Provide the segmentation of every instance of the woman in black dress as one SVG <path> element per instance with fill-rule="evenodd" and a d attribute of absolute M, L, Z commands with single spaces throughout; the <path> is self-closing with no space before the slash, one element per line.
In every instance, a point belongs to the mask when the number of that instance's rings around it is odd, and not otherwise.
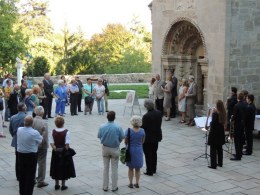
<path fill-rule="evenodd" d="M 223 165 L 223 150 L 222 145 L 225 144 L 225 136 L 224 127 L 226 124 L 226 112 L 224 106 L 223 101 L 219 100 L 217 100 L 216 104 L 216 108 L 213 109 L 212 114 L 212 120 L 210 124 L 210 130 L 208 140 L 208 145 L 210 145 L 210 157 L 211 165 L 207 167 L 214 169 L 218 166 L 222 167 Z"/>
<path fill-rule="evenodd" d="M 72 156 L 75 155 L 75 151 L 69 148 L 70 140 L 70 134 L 68 130 L 64 128 L 64 118 L 60 116 L 55 118 L 55 124 L 57 128 L 52 130 L 52 133 L 50 139 L 50 144 L 53 150 L 52 153 L 51 162 L 50 175 L 54 180 L 55 178 L 55 190 L 57 190 L 61 188 L 61 190 L 65 190 L 68 188 L 65 184 L 65 180 L 76 177 L 73 159 Z M 60 188 L 59 181 L 60 180 L 62 180 L 62 185 Z"/>

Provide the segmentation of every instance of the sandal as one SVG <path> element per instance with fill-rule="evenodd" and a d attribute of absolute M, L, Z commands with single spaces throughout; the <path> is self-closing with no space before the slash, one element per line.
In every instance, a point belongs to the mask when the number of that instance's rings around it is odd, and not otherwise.
<path fill-rule="evenodd" d="M 129 184 L 128 186 L 129 188 L 133 188 L 133 184 Z"/>
<path fill-rule="evenodd" d="M 185 123 L 187 121 L 184 120 L 182 120 L 178 123 Z"/>
<path fill-rule="evenodd" d="M 135 188 L 139 188 L 139 184 L 134 184 Z"/>

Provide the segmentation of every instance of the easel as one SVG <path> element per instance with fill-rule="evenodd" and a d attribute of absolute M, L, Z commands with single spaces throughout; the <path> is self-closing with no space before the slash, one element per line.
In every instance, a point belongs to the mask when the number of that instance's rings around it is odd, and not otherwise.
<path fill-rule="evenodd" d="M 205 133 L 203 138 L 205 138 L 205 150 L 203 154 L 193 159 L 193 160 L 197 160 L 199 158 L 203 158 L 207 159 L 208 165 L 209 163 L 208 157 L 209 157 L 211 156 L 207 153 L 208 143 L 208 135 L 209 129 L 208 129 L 209 127 L 208 122 L 211 110 L 209 107 L 208 113 L 205 124 L 205 126 L 206 127 L 202 128 L 202 131 L 206 132 Z M 195 117 L 195 122 L 198 127 L 200 127 L 200 123 L 199 125 L 198 122 L 200 120 L 196 120 L 196 118 Z"/>
<path fill-rule="evenodd" d="M 138 106 L 139 108 L 140 114 L 141 116 L 141 110 L 137 95 L 136 96 L 136 92 L 133 90 L 131 90 L 127 92 L 126 98 L 126 102 L 125 104 L 123 116 L 124 116 L 126 108 L 127 107 L 131 107 L 131 117 L 134 113 L 134 106 Z"/>

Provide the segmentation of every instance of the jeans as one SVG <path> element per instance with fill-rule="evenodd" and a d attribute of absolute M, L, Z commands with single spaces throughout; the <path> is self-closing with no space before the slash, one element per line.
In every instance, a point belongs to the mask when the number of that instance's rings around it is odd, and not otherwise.
<path fill-rule="evenodd" d="M 109 171 L 110 159 L 111 161 L 111 169 L 112 173 L 111 177 L 112 181 L 112 190 L 114 190 L 117 188 L 118 178 L 118 168 L 119 152 L 120 154 L 119 148 L 112 148 L 104 146 L 102 148 L 102 153 L 104 166 L 103 175 L 103 189 L 106 190 L 108 189 L 109 181 Z"/>
<path fill-rule="evenodd" d="M 4 120 L 7 121 L 8 121 L 9 115 L 10 117 L 10 112 L 8 106 L 8 100 L 4 99 L 4 106 L 5 110 L 4 115 Z"/>
<path fill-rule="evenodd" d="M 95 100 L 97 101 L 97 105 L 98 111 L 99 114 L 103 114 L 104 112 L 104 99 L 102 98 L 100 99 Z"/>
<path fill-rule="evenodd" d="M 65 101 L 59 100 L 57 102 L 56 100 L 56 105 L 55 114 L 58 114 L 56 115 L 61 114 L 63 115 L 65 111 Z"/>

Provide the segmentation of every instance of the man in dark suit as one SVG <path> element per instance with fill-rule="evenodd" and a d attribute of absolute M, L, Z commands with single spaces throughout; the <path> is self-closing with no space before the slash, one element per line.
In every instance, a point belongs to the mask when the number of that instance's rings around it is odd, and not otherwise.
<path fill-rule="evenodd" d="M 230 121 L 231 117 L 233 114 L 234 107 L 237 103 L 237 88 L 235 87 L 231 87 L 231 95 L 227 100 L 226 107 L 227 105 L 227 127 L 229 131 L 230 128 Z"/>
<path fill-rule="evenodd" d="M 238 99 L 238 103 L 234 106 L 233 118 L 234 122 L 234 137 L 235 149 L 236 153 L 233 158 L 229 159 L 231 160 L 235 160 L 236 161 L 241 160 L 242 156 L 242 150 L 244 142 L 244 134 L 246 111 L 246 106 L 243 101 L 244 95 L 243 97 L 243 93 L 239 93 L 237 99 Z"/>
<path fill-rule="evenodd" d="M 246 151 L 242 153 L 245 155 L 250 155 L 252 154 L 253 144 L 253 133 L 255 120 L 256 108 L 254 104 L 254 95 L 250 94 L 247 97 L 247 105 L 245 121 L 245 128 L 246 144 Z"/>
<path fill-rule="evenodd" d="M 53 83 L 50 79 L 50 77 L 49 73 L 45 73 L 43 82 L 44 86 L 44 90 L 46 97 L 45 101 L 43 102 L 45 103 L 44 108 L 45 112 L 43 118 L 46 119 L 46 115 L 48 115 L 48 118 L 54 118 L 51 115 L 52 106 L 53 94 Z"/>
<path fill-rule="evenodd" d="M 16 84 L 15 83 L 13 92 L 11 92 L 8 102 L 8 107 L 10 111 L 10 116 L 12 116 L 18 113 L 17 107 L 19 100 L 19 96 L 18 92 L 20 87 L 18 86 L 20 85 Z"/>
<path fill-rule="evenodd" d="M 144 103 L 144 107 L 147 109 L 147 113 L 143 116 L 142 121 L 142 128 L 144 129 L 145 133 L 145 141 L 143 145 L 143 150 L 145 155 L 146 165 L 146 170 L 145 175 L 154 176 L 152 175 L 156 173 L 157 165 L 157 156 L 158 144 L 162 139 L 162 132 L 161 127 L 162 121 L 161 112 L 157 110 L 154 109 L 154 104 L 153 100 L 149 99 L 146 99 Z"/>
<path fill-rule="evenodd" d="M 176 102 L 175 102 L 177 94 L 177 87 L 178 81 L 176 77 L 174 75 L 174 70 L 172 70 L 171 69 L 170 74 L 172 77 L 172 85 L 173 83 L 172 89 L 172 93 L 171 102 L 172 106 L 171 111 L 171 118 L 175 118 L 176 116 Z"/>
<path fill-rule="evenodd" d="M 78 112 L 83 112 L 81 108 L 82 96 L 82 90 L 83 86 L 82 82 L 79 78 L 79 76 L 77 76 L 75 77 L 76 83 L 76 84 L 78 87 L 79 91 L 77 93 L 77 104 Z"/>

